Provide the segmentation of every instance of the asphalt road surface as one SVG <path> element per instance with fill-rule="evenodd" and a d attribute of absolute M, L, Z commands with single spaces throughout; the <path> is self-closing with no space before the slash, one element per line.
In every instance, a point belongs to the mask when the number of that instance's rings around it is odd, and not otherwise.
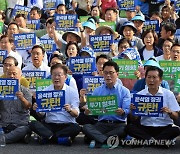
<path fill-rule="evenodd" d="M 137 154 L 143 154 L 147 153 L 154 154 L 179 154 L 180 152 L 180 139 L 177 139 L 176 144 L 168 149 L 155 147 L 133 147 L 127 146 L 121 147 L 123 146 L 114 149 L 100 148 L 96 149 L 92 149 L 88 148 L 88 145 L 84 143 L 83 136 L 84 135 L 78 135 L 74 142 L 72 146 L 65 146 L 53 144 L 39 145 L 39 143 L 38 143 L 33 140 L 28 144 L 19 143 L 15 144 L 9 144 L 4 147 L 0 147 L 0 154 L 102 154 L 100 153 L 104 154 L 108 153 L 115 154 L 119 153 L 124 154 L 132 154 L 130 153 Z"/>

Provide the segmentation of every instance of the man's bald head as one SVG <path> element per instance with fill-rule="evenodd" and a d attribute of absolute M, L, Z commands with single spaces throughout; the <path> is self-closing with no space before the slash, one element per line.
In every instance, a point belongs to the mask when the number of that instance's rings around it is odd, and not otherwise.
<path fill-rule="evenodd" d="M 21 78 L 22 72 L 20 68 L 16 66 L 11 66 L 8 70 L 6 75 L 8 79 L 9 78 L 16 79 L 20 80 Z"/>

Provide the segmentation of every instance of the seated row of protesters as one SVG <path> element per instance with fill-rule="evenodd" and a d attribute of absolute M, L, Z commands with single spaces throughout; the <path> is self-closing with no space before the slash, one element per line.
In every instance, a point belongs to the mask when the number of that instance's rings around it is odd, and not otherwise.
<path fill-rule="evenodd" d="M 72 8 L 76 10 L 70 12 L 71 5 L 60 4 L 58 4 L 56 10 L 49 11 L 46 18 L 41 17 L 41 10 L 33 6 L 29 13 L 30 19 L 40 20 L 41 24 L 40 28 L 35 30 L 29 29 L 26 22 L 26 17 L 22 14 L 16 15 L 13 20 L 7 26 L 3 24 L 3 33 L 0 39 L 0 50 L 7 51 L 7 56 L 2 63 L 3 74 L 0 78 L 9 78 L 18 79 L 20 84 L 19 92 L 17 92 L 17 100 L 10 101 L 2 100 L 0 113 L 1 117 L 0 121 L 5 133 L 6 143 L 12 143 L 22 139 L 27 143 L 31 130 L 39 135 L 39 139 L 40 143 L 48 143 L 52 141 L 61 144 L 71 145 L 73 140 L 79 133 L 82 130 L 85 136 L 90 142 L 90 147 L 103 147 L 104 144 L 108 144 L 109 137 L 116 135 L 120 139 L 125 139 L 127 134 L 138 139 L 147 140 L 172 140 L 179 135 L 178 127 L 172 127 L 173 123 L 180 126 L 178 114 L 179 110 L 180 94 L 174 90 L 175 85 L 173 77 L 168 81 L 162 80 L 163 74 L 158 62 L 164 60 L 175 62 L 180 60 L 180 48 L 178 36 L 178 16 L 168 3 L 162 7 L 161 17 L 158 12 L 153 12 L 150 19 L 159 21 L 159 25 L 160 29 L 158 33 L 150 29 L 143 29 L 147 17 L 142 14 L 140 10 L 126 10 L 126 18 L 120 18 L 117 6 L 114 2 L 108 4 L 107 9 L 104 1 L 98 2 L 93 6 L 92 2 L 81 1 L 72 1 Z M 86 75 L 72 71 L 71 64 L 73 58 L 89 58 L 90 60 L 95 59 L 96 66 L 90 75 L 91 77 L 98 76 L 104 78 L 104 83 L 92 92 L 92 96 L 98 97 L 113 96 L 117 96 L 117 108 L 113 111 L 113 115 L 88 115 L 93 113 L 88 107 L 88 103 L 89 96 L 86 89 L 83 88 L 83 79 Z M 28 78 L 21 75 L 26 71 L 44 71 L 45 75 L 42 79 L 51 79 L 53 82 L 42 91 L 65 91 L 65 104 L 62 110 L 49 112 L 37 112 L 40 107 L 37 101 L 38 90 L 31 89 L 32 83 L 29 84 Z M 137 109 L 131 101 L 130 94 L 131 89 L 132 90 L 148 96 L 163 96 L 163 105 L 161 109 L 162 117 L 136 117 L 132 114 Z M 76 12 L 78 15 L 78 21 L 76 27 L 79 31 L 60 31 L 56 30 L 57 26 L 55 19 L 56 15 L 74 14 Z M 129 60 L 138 62 L 138 68 L 135 73 L 135 79 L 119 78 L 119 69 L 116 60 Z M 95 35 L 102 36 L 112 36 L 113 43 L 109 44 L 108 52 L 104 52 L 96 53 L 90 42 L 90 38 Z M 18 49 L 15 39 L 16 34 L 23 35 L 29 35 L 25 33 L 31 33 L 36 35 L 34 39 L 36 43 L 32 44 L 32 48 L 23 50 Z M 47 39 L 52 41 L 56 48 L 52 53 L 46 52 L 40 41 L 42 39 Z M 80 19 L 81 13 L 88 14 L 88 11 L 91 15 L 84 23 L 80 23 Z M 29 121 L 30 110 L 31 115 L 35 117 L 37 121 Z M 102 9 L 103 13 L 99 20 L 94 16 L 100 16 L 100 4 Z M 114 22 L 114 26 L 108 26 L 106 22 Z M 106 108 L 102 108 L 102 113 L 106 112 Z M 170 89 L 172 92 L 163 89 L 163 88 Z M 132 127 L 136 128 L 136 132 L 132 130 Z M 99 22 L 105 22 L 101 26 Z M 169 104 L 172 99 L 173 105 Z M 84 125 L 81 130 L 80 125 Z M 23 129 L 21 134 L 19 129 Z M 167 131 L 169 135 L 164 135 Z M 4 24 L 4 17 L 2 21 Z"/>
<path fill-rule="evenodd" d="M 108 137 L 116 135 L 120 138 L 125 138 L 126 133 L 138 139 L 150 140 L 153 137 L 155 140 L 166 139 L 172 140 L 179 135 L 179 127 L 172 127 L 173 121 L 178 118 L 179 106 L 177 102 L 173 93 L 168 90 L 166 90 L 160 86 L 162 79 L 163 72 L 160 67 L 157 67 L 158 63 L 154 61 L 156 66 L 149 66 L 146 71 L 145 76 L 147 88 L 146 88 L 137 94 L 143 94 L 146 96 L 163 96 L 163 108 L 162 107 L 161 112 L 164 112 L 163 116 L 159 118 L 158 125 L 154 125 L 153 123 L 153 118 L 149 117 L 145 117 L 141 119 L 140 126 L 136 125 L 137 127 L 137 134 L 131 129 L 131 123 L 126 126 L 126 116 L 130 113 L 130 107 L 131 99 L 129 90 L 117 82 L 119 69 L 118 66 L 115 62 L 111 61 L 106 61 L 103 66 L 103 76 L 106 83 L 94 90 L 93 96 L 106 96 L 115 94 L 117 96 L 118 108 L 113 116 L 108 116 L 104 115 L 98 117 L 98 121 L 95 125 L 89 124 L 84 125 L 83 130 L 86 136 L 92 140 L 95 140 L 94 147 L 102 147 L 102 145 L 106 144 Z M 66 81 L 68 71 L 67 67 L 61 64 L 56 64 L 51 67 L 52 84 L 44 90 L 64 90 L 66 87 L 65 94 L 66 98 L 64 108 L 62 111 L 52 112 L 47 113 L 40 116 L 44 116 L 44 122 L 32 121 L 29 125 L 28 122 L 24 123 L 18 122 L 17 118 L 9 122 L 6 120 L 10 118 L 5 118 L 5 121 L 1 118 L 4 128 L 8 127 L 10 123 L 17 127 L 11 128 L 7 134 L 7 143 L 11 143 L 16 141 L 24 137 L 24 136 L 32 130 L 42 137 L 41 138 L 42 144 L 52 140 L 57 142 L 61 144 L 71 145 L 72 141 L 75 137 L 80 131 L 80 127 L 76 123 L 75 119 L 79 114 L 79 98 L 77 90 L 74 89 L 65 84 L 65 79 Z M 31 94 L 25 93 L 17 92 L 18 99 L 21 107 L 28 112 L 28 111 L 31 106 L 31 100 L 27 100 L 29 96 L 31 99 Z M 8 78 L 16 79 L 20 80 L 21 76 L 21 72 L 19 68 L 15 66 L 10 66 L 6 74 Z M 12 134 L 18 130 L 18 126 L 27 126 L 26 133 L 21 136 L 15 140 L 12 139 L 19 133 L 13 135 L 15 136 L 10 136 L 11 141 L 8 141 L 8 135 Z M 1 112 L 2 115 L 9 115 L 7 107 L 3 105 Z M 145 130 L 145 128 L 149 130 L 149 132 L 145 131 L 147 134 L 142 135 L 142 131 L 141 129 Z M 14 116 L 19 115 L 19 119 L 22 115 L 24 118 L 24 114 L 20 115 L 16 112 L 13 112 Z M 85 114 L 89 114 L 90 111 L 87 107 L 85 110 Z M 37 105 L 36 102 L 33 106 L 33 109 L 36 111 Z M 149 92 L 144 93 L 145 89 Z M 138 129 L 141 133 L 141 134 L 138 134 Z M 157 121 L 157 116 L 154 120 Z M 90 143 L 93 145 L 94 141 Z M 131 108 L 133 111 L 134 106 Z M 166 100 L 164 97 L 168 97 Z M 133 129 L 136 126 L 132 126 Z M 164 132 L 167 135 L 163 135 Z M 149 120 L 152 122 L 147 122 Z M 165 119 L 168 118 L 168 121 Z M 3 101 L 4 103 L 7 101 Z M 3 109 L 7 108 L 7 110 Z M 148 123 L 148 125 L 144 124 Z M 168 130 L 173 129 L 170 131 Z"/>

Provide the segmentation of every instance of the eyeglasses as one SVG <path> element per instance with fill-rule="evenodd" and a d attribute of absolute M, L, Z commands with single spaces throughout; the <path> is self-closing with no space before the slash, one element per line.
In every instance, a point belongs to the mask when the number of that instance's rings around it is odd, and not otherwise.
<path fill-rule="evenodd" d="M 180 54 L 180 51 L 178 50 L 172 50 L 173 54 L 174 53 Z"/>
<path fill-rule="evenodd" d="M 65 75 L 62 73 L 53 73 L 52 76 L 55 77 L 57 77 L 55 76 L 61 77 Z"/>
<path fill-rule="evenodd" d="M 4 63 L 3 66 L 7 67 L 16 66 L 13 64 Z"/>
<path fill-rule="evenodd" d="M 8 71 L 7 76 L 12 76 L 10 75 L 16 76 L 19 74 L 15 72 L 9 72 Z"/>
<path fill-rule="evenodd" d="M 98 63 L 95 65 L 101 66 L 105 64 L 101 62 L 96 62 Z"/>
<path fill-rule="evenodd" d="M 121 49 L 126 49 L 130 46 L 123 45 L 125 46 L 120 46 Z"/>
<path fill-rule="evenodd" d="M 143 24 L 143 21 L 139 20 L 135 20 L 134 23 L 137 24 Z"/>
<path fill-rule="evenodd" d="M 52 66 L 56 64 L 62 64 L 62 60 L 61 62 L 52 62 L 50 65 Z"/>
<path fill-rule="evenodd" d="M 163 47 L 166 47 L 171 48 L 171 46 L 169 45 L 163 45 Z"/>
<path fill-rule="evenodd" d="M 117 72 L 109 71 L 111 72 L 104 71 L 103 74 L 105 75 L 109 75 L 107 74 L 112 75 Z"/>
<path fill-rule="evenodd" d="M 35 55 L 39 56 L 43 54 L 42 53 L 36 52 L 31 52 L 31 55 L 35 56 Z"/>

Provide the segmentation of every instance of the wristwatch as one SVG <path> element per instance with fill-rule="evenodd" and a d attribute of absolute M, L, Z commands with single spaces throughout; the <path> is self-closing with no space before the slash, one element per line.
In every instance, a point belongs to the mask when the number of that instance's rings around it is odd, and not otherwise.
<path fill-rule="evenodd" d="M 69 111 L 66 112 L 71 113 L 72 112 L 72 108 L 71 107 Z"/>
<path fill-rule="evenodd" d="M 167 114 L 172 115 L 172 111 Z"/>
<path fill-rule="evenodd" d="M 84 32 L 84 29 L 80 29 L 80 32 Z"/>
<path fill-rule="evenodd" d="M 124 116 L 125 115 L 125 111 L 123 109 L 123 112 L 121 116 Z"/>

